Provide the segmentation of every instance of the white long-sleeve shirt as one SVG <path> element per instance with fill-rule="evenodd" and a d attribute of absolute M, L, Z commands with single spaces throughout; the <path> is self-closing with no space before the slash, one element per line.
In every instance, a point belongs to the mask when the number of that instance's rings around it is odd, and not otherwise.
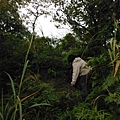
<path fill-rule="evenodd" d="M 75 84 L 76 83 L 78 76 L 82 76 L 88 74 L 91 69 L 91 68 L 86 65 L 87 64 L 84 60 L 79 57 L 75 58 L 72 64 L 73 68 L 72 78 L 72 82 L 70 83 Z"/>

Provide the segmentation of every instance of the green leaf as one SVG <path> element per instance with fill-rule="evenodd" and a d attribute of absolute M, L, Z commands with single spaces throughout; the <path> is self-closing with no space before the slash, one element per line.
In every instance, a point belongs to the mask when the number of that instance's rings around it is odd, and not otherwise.
<path fill-rule="evenodd" d="M 116 102 L 118 103 L 116 104 L 120 104 L 120 96 L 118 97 Z"/>
<path fill-rule="evenodd" d="M 53 106 L 50 104 L 45 103 L 41 103 L 39 104 L 35 104 L 29 107 L 33 107 L 44 106 Z"/>

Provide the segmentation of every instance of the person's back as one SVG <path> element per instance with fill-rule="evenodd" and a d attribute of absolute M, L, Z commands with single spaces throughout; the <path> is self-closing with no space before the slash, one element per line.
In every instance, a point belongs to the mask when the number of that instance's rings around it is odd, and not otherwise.
<path fill-rule="evenodd" d="M 80 76 L 88 74 L 91 69 L 91 68 L 87 66 L 87 64 L 84 60 L 79 57 L 75 58 L 72 64 L 72 66 L 77 67 L 80 69 L 79 72 L 79 76 Z"/>
<path fill-rule="evenodd" d="M 79 57 L 75 57 L 77 56 L 71 54 L 71 55 L 68 56 L 68 62 L 71 63 L 72 63 L 73 70 L 72 75 L 71 87 L 72 86 L 77 86 L 77 88 L 81 88 L 81 89 L 83 93 L 83 99 L 85 99 L 88 93 L 87 88 L 87 81 L 88 73 L 89 73 L 91 69 L 88 65 L 87 67 L 87 64 L 84 60 Z"/>

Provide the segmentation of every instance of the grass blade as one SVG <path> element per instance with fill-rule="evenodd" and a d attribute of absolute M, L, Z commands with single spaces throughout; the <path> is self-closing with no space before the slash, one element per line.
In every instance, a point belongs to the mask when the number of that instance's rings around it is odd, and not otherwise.
<path fill-rule="evenodd" d="M 4 114 L 0 112 L 0 116 L 1 120 L 4 120 L 3 115 Z"/>
<path fill-rule="evenodd" d="M 22 105 L 20 101 L 21 101 L 19 97 L 20 96 L 17 96 L 19 103 L 19 110 L 20 120 L 22 120 Z"/>
<path fill-rule="evenodd" d="M 14 96 L 14 104 L 16 100 L 16 94 L 14 84 L 13 80 L 9 74 L 7 73 L 6 73 L 8 76 L 11 82 L 13 94 Z"/>
<path fill-rule="evenodd" d="M 23 80 L 27 66 L 29 61 L 27 60 L 24 65 L 24 66 L 21 78 L 19 87 L 18 96 L 20 96 L 20 93 L 22 85 Z"/>
<path fill-rule="evenodd" d="M 53 106 L 50 104 L 45 103 L 41 103 L 39 104 L 35 104 L 29 107 L 33 107 L 42 106 Z"/>

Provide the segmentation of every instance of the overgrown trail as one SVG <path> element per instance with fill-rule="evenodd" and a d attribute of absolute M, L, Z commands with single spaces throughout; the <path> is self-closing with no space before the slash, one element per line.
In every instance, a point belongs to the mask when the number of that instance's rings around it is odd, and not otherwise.
<path fill-rule="evenodd" d="M 59 78 L 56 79 L 53 79 L 49 81 L 50 83 L 56 90 L 56 91 L 60 92 L 58 91 L 65 91 L 71 94 L 71 95 L 75 93 L 74 92 L 80 91 L 78 90 L 74 87 L 71 87 L 69 82 L 67 80 Z"/>
<path fill-rule="evenodd" d="M 56 91 L 58 95 L 61 95 L 61 93 L 63 93 L 61 97 L 59 103 L 56 104 L 56 106 L 61 108 L 63 110 L 67 109 L 71 109 L 80 102 L 82 101 L 81 93 L 82 92 L 78 90 L 74 87 L 71 87 L 69 82 L 67 80 L 58 78 L 57 79 L 53 79 L 49 81 L 49 85 L 50 84 L 54 87 L 55 91 L 55 93 Z"/>

